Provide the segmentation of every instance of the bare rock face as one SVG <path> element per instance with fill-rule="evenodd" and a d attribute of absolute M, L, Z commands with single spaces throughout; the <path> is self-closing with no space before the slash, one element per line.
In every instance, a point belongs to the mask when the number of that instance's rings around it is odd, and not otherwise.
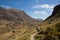
<path fill-rule="evenodd" d="M 55 6 L 52 13 L 52 16 L 57 14 L 60 10 L 60 4 L 56 6 Z M 60 13 L 59 12 L 59 14 L 60 14 Z"/>
<path fill-rule="evenodd" d="M 55 6 L 51 15 L 51 16 L 48 17 L 45 21 L 52 18 L 56 18 L 59 17 L 60 19 L 60 4 L 56 6 Z"/>

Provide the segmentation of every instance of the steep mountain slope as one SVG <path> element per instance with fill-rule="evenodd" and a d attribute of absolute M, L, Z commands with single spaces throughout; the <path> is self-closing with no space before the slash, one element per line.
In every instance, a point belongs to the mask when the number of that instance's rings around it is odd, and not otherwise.
<path fill-rule="evenodd" d="M 35 32 L 35 29 L 33 28 L 36 22 L 37 23 L 41 21 L 39 19 L 39 21 L 35 19 L 34 19 L 27 15 L 24 11 L 15 9 L 5 9 L 1 7 L 0 8 L 0 40 L 29 40 L 30 35 Z"/>
<path fill-rule="evenodd" d="M 58 5 L 54 7 L 53 11 L 51 16 L 50 16 L 45 20 L 43 21 L 46 22 L 51 23 L 55 21 L 59 21 L 60 19 L 60 5 Z"/>
<path fill-rule="evenodd" d="M 20 22 L 24 23 L 24 22 L 29 24 L 30 22 L 30 24 L 34 22 L 36 22 L 38 21 L 34 19 L 27 15 L 24 11 L 13 9 L 5 9 L 0 7 L 0 19 L 3 20 L 3 19 L 8 21 L 12 21 L 18 23 L 22 23 Z"/>
<path fill-rule="evenodd" d="M 0 34 L 1 33 L 7 32 L 9 30 L 10 31 L 14 29 L 19 25 L 24 25 L 31 26 L 35 23 L 40 21 L 34 19 L 27 15 L 24 11 L 15 9 L 5 9 L 1 7 L 0 8 L 0 30 L 1 28 L 0 32 L 1 30 Z M 3 32 L 2 31 L 3 29 Z M 4 31 L 5 30 L 7 31 Z"/>
<path fill-rule="evenodd" d="M 56 5 L 58 6 L 55 6 L 53 10 L 52 15 L 47 18 L 47 19 L 51 19 L 52 17 L 57 18 L 58 15 L 60 18 L 60 5 Z"/>
<path fill-rule="evenodd" d="M 36 36 L 35 35 L 35 40 L 60 40 L 60 4 L 56 6 L 55 6 L 51 16 L 50 16 L 40 24 L 38 25 L 40 25 L 40 29 L 36 31 L 38 32 Z"/>

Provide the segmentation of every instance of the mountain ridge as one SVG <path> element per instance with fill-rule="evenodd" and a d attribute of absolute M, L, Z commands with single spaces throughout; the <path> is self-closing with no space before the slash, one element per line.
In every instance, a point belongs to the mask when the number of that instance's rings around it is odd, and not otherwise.
<path fill-rule="evenodd" d="M 29 16 L 23 11 L 22 10 L 10 9 L 5 9 L 1 7 L 0 8 L 0 12 L 1 10 L 0 15 L 1 17 L 0 18 L 3 17 L 1 18 L 6 19 L 11 21 L 15 21 L 17 23 L 22 22 L 26 21 L 25 22 L 29 24 L 29 23 L 38 22 L 38 20 L 36 20 Z"/>
<path fill-rule="evenodd" d="M 52 18 L 58 18 L 56 17 L 60 15 L 60 4 L 56 6 L 55 6 L 51 15 L 46 19 L 44 21 L 50 20 Z"/>
<path fill-rule="evenodd" d="M 35 40 L 60 40 L 60 4 L 58 5 L 56 5 L 53 10 L 52 14 L 45 20 L 40 24 L 38 25 L 40 25 L 40 29 L 37 29 L 37 33 L 38 32 L 35 36 Z"/>

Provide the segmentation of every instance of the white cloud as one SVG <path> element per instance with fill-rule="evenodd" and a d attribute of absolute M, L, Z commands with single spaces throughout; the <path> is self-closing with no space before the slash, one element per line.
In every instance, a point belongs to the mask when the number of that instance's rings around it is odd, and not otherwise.
<path fill-rule="evenodd" d="M 45 15 L 48 13 L 45 11 L 35 11 L 34 14 L 38 14 Z"/>
<path fill-rule="evenodd" d="M 35 14 L 39 16 L 40 14 L 40 18 L 44 19 L 51 15 L 50 13 L 52 12 L 55 5 L 44 4 L 42 5 L 36 5 L 31 8 L 33 8 L 37 10 L 37 11 L 34 11 L 34 15 Z M 37 18 L 39 17 L 35 17 L 33 18 Z M 38 11 L 39 9 L 41 11 Z"/>
<path fill-rule="evenodd" d="M 8 9 L 12 7 L 6 6 L 4 7 Z"/>
<path fill-rule="evenodd" d="M 31 8 L 52 8 L 50 9 L 54 8 L 55 5 L 44 4 L 42 5 L 36 5 Z"/>
<path fill-rule="evenodd" d="M 1 7 L 9 9 L 10 8 L 12 7 L 1 5 L 0 4 Z"/>

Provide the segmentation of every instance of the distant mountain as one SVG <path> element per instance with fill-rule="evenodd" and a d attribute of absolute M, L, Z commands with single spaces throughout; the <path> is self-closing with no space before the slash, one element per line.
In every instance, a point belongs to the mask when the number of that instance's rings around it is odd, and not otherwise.
<path fill-rule="evenodd" d="M 44 21 L 43 20 L 43 19 L 38 18 L 34 19 L 40 22 Z"/>

